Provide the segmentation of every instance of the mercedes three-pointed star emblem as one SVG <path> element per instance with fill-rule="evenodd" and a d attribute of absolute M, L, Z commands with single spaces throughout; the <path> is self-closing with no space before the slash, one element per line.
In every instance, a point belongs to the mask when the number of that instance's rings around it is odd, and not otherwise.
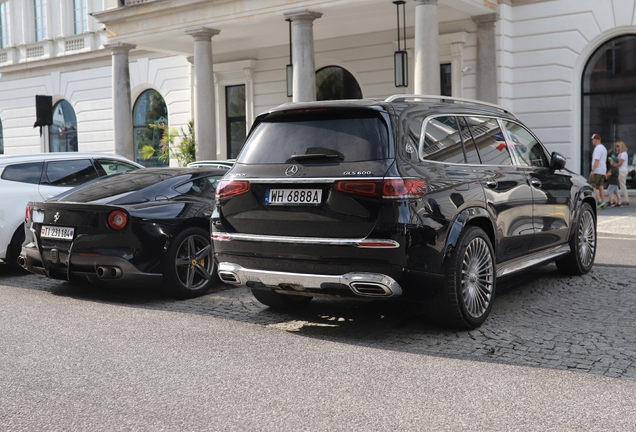
<path fill-rule="evenodd" d="M 298 171 L 298 166 L 296 165 L 290 165 L 285 171 L 285 175 L 287 176 L 291 176 L 295 175 Z"/>

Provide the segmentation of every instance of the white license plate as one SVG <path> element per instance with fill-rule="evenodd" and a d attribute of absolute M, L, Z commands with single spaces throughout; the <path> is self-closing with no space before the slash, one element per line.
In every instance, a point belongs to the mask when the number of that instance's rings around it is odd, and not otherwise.
<path fill-rule="evenodd" d="M 57 238 L 67 240 L 72 240 L 74 235 L 74 228 L 66 227 L 42 226 L 41 231 L 41 238 Z"/>
<path fill-rule="evenodd" d="M 322 189 L 270 189 L 266 191 L 265 202 L 266 205 L 321 205 Z"/>

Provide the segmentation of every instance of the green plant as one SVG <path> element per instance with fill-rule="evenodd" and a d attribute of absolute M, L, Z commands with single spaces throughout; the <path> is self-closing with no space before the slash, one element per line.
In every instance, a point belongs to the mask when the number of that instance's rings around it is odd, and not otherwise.
<path fill-rule="evenodd" d="M 160 142 L 158 158 L 163 162 L 168 162 L 171 157 L 176 159 L 180 166 L 185 166 L 189 163 L 195 161 L 195 134 L 193 121 L 188 121 L 187 130 L 172 128 L 163 123 L 155 124 L 148 124 L 151 129 L 158 129 L 162 131 L 162 137 Z M 154 156 L 156 151 L 154 147 L 150 145 L 144 145 L 141 150 L 141 158 L 147 160 Z M 179 137 L 179 142 L 175 146 L 175 140 Z"/>

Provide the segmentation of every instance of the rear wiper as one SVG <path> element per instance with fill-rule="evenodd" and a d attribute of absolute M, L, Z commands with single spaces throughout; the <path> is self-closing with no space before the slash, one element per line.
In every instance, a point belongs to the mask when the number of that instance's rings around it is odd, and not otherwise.
<path fill-rule="evenodd" d="M 323 159 L 342 159 L 342 156 L 337 154 L 315 153 L 313 154 L 297 154 L 291 155 L 289 159 L 296 160 L 302 160 Z"/>

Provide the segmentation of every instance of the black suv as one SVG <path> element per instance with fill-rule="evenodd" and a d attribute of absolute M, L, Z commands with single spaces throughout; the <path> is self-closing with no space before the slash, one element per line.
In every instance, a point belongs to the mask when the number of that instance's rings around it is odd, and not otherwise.
<path fill-rule="evenodd" d="M 585 275 L 593 265 L 596 248 L 596 208 L 593 190 L 584 178 L 564 168 L 566 159 L 556 152 L 549 154 L 533 133 L 510 112 L 495 105 L 461 99 L 434 96 L 396 95 L 384 100 L 359 100 L 285 104 L 257 117 L 236 163 L 217 187 L 217 207 L 211 223 L 219 276 L 226 283 L 247 285 L 259 301 L 272 307 L 291 307 L 321 296 L 375 299 L 403 297 L 424 301 L 428 315 L 442 325 L 472 329 L 483 323 L 491 311 L 497 279 L 552 260 L 567 274 Z"/>

